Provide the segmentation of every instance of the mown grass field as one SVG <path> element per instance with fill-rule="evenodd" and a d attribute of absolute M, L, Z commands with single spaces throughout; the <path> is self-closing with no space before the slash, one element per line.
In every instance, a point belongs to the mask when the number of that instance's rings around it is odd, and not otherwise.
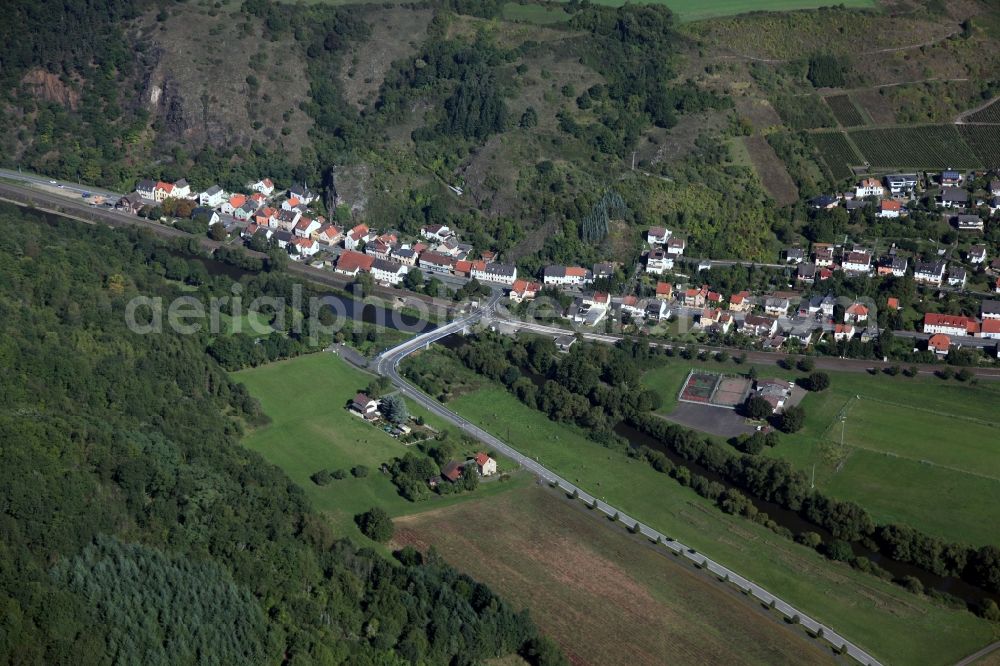
<path fill-rule="evenodd" d="M 683 541 L 749 577 L 839 630 L 888 664 L 948 664 L 994 639 L 996 628 L 968 612 L 947 609 L 845 565 L 831 563 L 818 554 L 743 519 L 728 516 L 707 501 L 644 464 L 590 442 L 579 429 L 549 421 L 544 414 L 523 405 L 503 389 L 485 383 L 484 388 L 447 403 L 458 413 L 507 439 L 514 446 L 569 479 L 657 529 Z"/>
<path fill-rule="evenodd" d="M 1000 400 L 1000 384 L 984 381 L 971 385 L 924 376 L 916 378 L 832 372 L 830 390 L 806 396 L 802 404 L 806 411 L 806 425 L 798 434 L 782 436 L 780 445 L 766 453 L 784 458 L 808 473 L 815 473 L 816 487 L 836 498 L 859 502 L 880 522 L 902 522 L 942 538 L 979 545 L 996 542 L 1000 497 L 1000 420 L 995 417 L 995 406 Z M 668 414 L 676 404 L 677 393 L 689 368 L 701 366 L 721 371 L 747 372 L 744 366 L 674 359 L 668 366 L 647 373 L 643 381 L 663 397 L 661 413 Z M 758 366 L 758 375 L 793 378 L 804 374 L 771 366 Z"/>
<path fill-rule="evenodd" d="M 424 551 L 432 545 L 448 562 L 484 582 L 517 606 L 527 607 L 544 633 L 560 643 L 573 664 L 609 665 L 613 664 L 652 665 L 667 663 L 820 664 L 833 662 L 833 655 L 800 630 L 791 627 L 752 601 L 619 528 L 610 528 L 605 519 L 558 494 L 535 487 L 397 520 L 396 543 L 414 545 Z M 472 525 L 483 526 L 482 516 L 489 516 L 488 527 L 471 529 Z"/>
<path fill-rule="evenodd" d="M 270 424 L 249 434 L 242 443 L 284 470 L 292 480 L 304 490 L 315 507 L 330 519 L 338 534 L 364 539 L 354 524 L 353 516 L 374 506 L 381 506 L 394 516 L 431 509 L 465 501 L 474 496 L 499 493 L 529 480 L 516 475 L 511 481 L 482 484 L 475 494 L 438 497 L 414 504 L 399 496 L 389 477 L 379 472 L 379 465 L 405 453 L 408 447 L 348 412 L 344 406 L 372 377 L 352 367 L 333 354 L 318 353 L 235 373 L 234 379 L 245 384 L 272 420 Z M 361 464 L 369 468 L 368 477 L 334 480 L 325 486 L 317 486 L 308 477 L 320 469 L 349 469 Z M 435 427 L 442 425 L 411 404 L 411 413 L 423 415 Z"/>

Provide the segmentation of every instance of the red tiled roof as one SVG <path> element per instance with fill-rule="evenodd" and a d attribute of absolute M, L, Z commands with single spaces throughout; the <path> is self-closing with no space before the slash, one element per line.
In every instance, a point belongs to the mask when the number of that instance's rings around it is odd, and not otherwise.
<path fill-rule="evenodd" d="M 246 195 L 242 194 L 235 194 L 230 197 L 229 204 L 234 208 L 239 208 L 245 204 L 247 200 Z"/>
<path fill-rule="evenodd" d="M 881 203 L 881 210 L 886 211 L 900 211 L 902 207 L 901 202 L 893 200 L 883 200 Z"/>
<path fill-rule="evenodd" d="M 853 315 L 867 315 L 869 311 L 867 307 L 862 304 L 858 303 L 854 303 L 846 309 L 846 313 Z"/>
<path fill-rule="evenodd" d="M 895 297 L 891 297 L 887 299 L 887 306 L 891 308 L 898 309 L 900 305 L 899 303 L 899 299 Z"/>
<path fill-rule="evenodd" d="M 656 286 L 656 295 L 663 295 L 672 293 L 673 288 L 671 283 L 658 282 Z"/>
<path fill-rule="evenodd" d="M 935 326 L 944 326 L 958 328 L 963 328 L 970 334 L 977 332 L 979 327 L 978 322 L 974 319 L 965 316 L 934 313 L 926 313 L 924 319 L 924 326 L 932 325 Z"/>
<path fill-rule="evenodd" d="M 372 256 L 349 250 L 342 253 L 337 263 L 337 269 L 346 272 L 353 272 L 357 270 L 369 271 L 375 259 Z"/>
<path fill-rule="evenodd" d="M 587 272 L 586 268 L 575 266 L 567 266 L 565 269 L 565 275 L 568 277 L 585 277 Z"/>
<path fill-rule="evenodd" d="M 950 337 L 944 334 L 934 334 L 928 341 L 928 348 L 932 350 L 947 350 L 950 346 Z"/>
<path fill-rule="evenodd" d="M 981 324 L 980 328 L 982 333 L 988 333 L 995 334 L 1000 333 L 1000 320 L 994 319 L 985 319 Z"/>
<path fill-rule="evenodd" d="M 485 465 L 489 461 L 489 457 L 486 453 L 480 452 L 476 454 L 475 459 L 476 463 L 481 466 Z"/>

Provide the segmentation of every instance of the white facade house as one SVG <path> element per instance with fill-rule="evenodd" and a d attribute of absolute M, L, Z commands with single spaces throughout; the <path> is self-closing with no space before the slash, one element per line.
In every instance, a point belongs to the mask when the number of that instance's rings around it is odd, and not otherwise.
<path fill-rule="evenodd" d="M 917 174 L 891 174 L 886 176 L 885 181 L 890 193 L 894 196 L 911 193 L 916 187 L 918 180 Z"/>
<path fill-rule="evenodd" d="M 655 248 L 649 252 L 647 256 L 646 269 L 646 273 L 660 274 L 673 268 L 674 264 L 674 257 L 670 255 L 661 248 Z"/>
<path fill-rule="evenodd" d="M 868 274 L 871 270 L 871 254 L 867 252 L 852 251 L 847 253 L 843 258 L 842 267 L 845 272 Z"/>
<path fill-rule="evenodd" d="M 250 185 L 250 189 L 256 192 L 258 192 L 266 196 L 271 196 L 275 189 L 273 181 L 269 178 L 264 178 Z"/>
<path fill-rule="evenodd" d="M 856 188 L 855 193 L 856 198 L 876 197 L 880 197 L 884 196 L 885 190 L 880 180 L 873 178 L 868 178 L 861 181 Z"/>
<path fill-rule="evenodd" d="M 409 270 L 409 267 L 393 261 L 382 259 L 375 259 L 372 264 L 371 271 L 372 276 L 376 282 L 383 282 L 396 286 L 400 284 L 405 277 Z"/>
<path fill-rule="evenodd" d="M 319 250 L 319 244 L 315 241 L 308 238 L 296 237 L 290 242 L 297 250 L 299 257 L 310 257 L 316 254 Z"/>
<path fill-rule="evenodd" d="M 680 238 L 672 237 L 667 241 L 666 250 L 668 254 L 676 257 L 677 256 L 682 256 L 686 248 L 686 241 Z"/>
<path fill-rule="evenodd" d="M 663 245 L 667 243 L 671 235 L 671 231 L 663 227 L 651 227 L 647 233 L 647 243 L 651 245 Z"/>
<path fill-rule="evenodd" d="M 919 283 L 940 286 L 944 278 L 945 268 L 945 263 L 942 261 L 931 261 L 929 262 L 920 262 L 915 265 L 914 274 L 914 280 Z"/>
<path fill-rule="evenodd" d="M 582 286 L 592 282 L 593 276 L 592 272 L 588 269 L 577 266 L 548 266 L 543 269 L 543 284 L 553 286 Z"/>
<path fill-rule="evenodd" d="M 423 226 L 420 231 L 420 236 L 427 239 L 440 242 L 444 242 L 454 235 L 453 231 L 446 225 L 437 224 Z"/>
<path fill-rule="evenodd" d="M 200 193 L 198 198 L 200 206 L 206 206 L 216 208 L 222 205 L 227 200 L 227 194 L 219 185 L 215 184 L 204 191 Z"/>
<path fill-rule="evenodd" d="M 486 264 L 479 262 L 471 269 L 471 277 L 478 280 L 512 286 L 517 277 L 517 271 L 516 266 L 496 263 Z"/>

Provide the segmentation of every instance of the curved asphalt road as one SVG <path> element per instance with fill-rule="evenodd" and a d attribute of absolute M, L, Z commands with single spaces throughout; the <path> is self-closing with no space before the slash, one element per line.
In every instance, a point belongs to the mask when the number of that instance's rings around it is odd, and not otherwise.
<path fill-rule="evenodd" d="M 617 515 L 622 523 L 676 553 L 752 595 L 765 605 L 772 605 L 787 618 L 798 617 L 801 624 L 814 634 L 818 634 L 835 648 L 844 648 L 847 654 L 861 663 L 871 666 L 882 666 L 875 658 L 834 631 L 744 577 L 631 517 L 622 511 L 598 499 L 502 441 L 493 435 L 453 412 L 405 380 L 399 372 L 399 363 L 408 355 L 440 339 L 481 321 L 485 317 L 488 321 L 503 294 L 496 290 L 485 306 L 446 325 L 412 339 L 384 353 L 372 361 L 373 368 L 380 374 L 389 378 L 402 393 L 429 411 L 511 459 L 540 478 L 589 504 L 595 503 L 597 509 L 609 516 Z"/>

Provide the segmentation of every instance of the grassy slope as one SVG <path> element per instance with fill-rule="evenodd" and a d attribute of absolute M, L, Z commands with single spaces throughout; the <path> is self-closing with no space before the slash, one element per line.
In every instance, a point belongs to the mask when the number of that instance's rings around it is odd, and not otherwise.
<path fill-rule="evenodd" d="M 574 663 L 603 664 L 722 663 L 832 663 L 831 654 L 751 601 L 620 529 L 612 529 L 598 515 L 542 489 L 531 488 L 397 520 L 397 542 L 425 548 L 432 545 L 451 563 L 486 582 L 510 601 L 528 606 L 544 632 L 558 641 Z M 481 524 L 483 515 L 489 516 L 489 529 L 469 529 L 470 525 Z"/>
<path fill-rule="evenodd" d="M 859 373 L 831 373 L 832 387 L 824 393 L 807 395 L 803 403 L 807 416 L 805 429 L 792 436 L 782 436 L 780 445 L 767 453 L 778 456 L 811 473 L 815 463 L 816 486 L 837 498 L 854 500 L 867 508 L 880 522 L 903 522 L 947 539 L 980 544 L 996 542 L 996 508 L 1000 502 L 1000 428 L 995 419 L 995 406 L 1000 398 L 1000 385 L 986 381 L 973 386 L 929 377 L 916 378 L 876 376 Z M 677 393 L 690 367 L 697 366 L 726 371 L 746 371 L 738 366 L 677 360 L 646 375 L 644 381 L 664 397 L 663 414 L 675 406 Z M 759 367 L 759 376 L 797 377 L 802 374 L 771 367 Z M 844 429 L 844 449 L 839 446 L 841 431 L 840 412 L 846 407 L 848 416 Z"/>
<path fill-rule="evenodd" d="M 328 516 L 340 534 L 350 534 L 362 539 L 353 522 L 353 516 L 374 506 L 381 506 L 394 516 L 445 506 L 466 500 L 475 495 L 436 496 L 416 505 L 399 496 L 389 478 L 377 471 L 381 464 L 405 453 L 406 447 L 383 432 L 365 423 L 345 410 L 343 405 L 370 381 L 371 376 L 351 367 L 335 355 L 323 353 L 305 356 L 235 373 L 234 378 L 244 384 L 260 402 L 273 423 L 252 433 L 242 443 L 283 469 L 293 481 L 305 490 L 314 506 Z M 370 468 L 369 477 L 358 479 L 351 477 L 320 487 L 310 481 L 309 476 L 320 469 L 349 469 L 357 464 Z M 514 481 L 485 483 L 474 495 L 494 494 L 525 483 L 527 479 L 515 477 Z M 441 425 L 410 404 L 411 413 L 424 415 L 433 426 Z"/>
<path fill-rule="evenodd" d="M 451 408 L 487 429 L 506 435 L 509 427 L 509 442 L 564 476 L 658 529 L 685 542 L 751 578 L 834 627 L 888 663 L 948 664 L 994 639 L 994 627 L 966 612 L 946 609 L 920 599 L 891 584 L 854 571 L 845 565 L 830 563 L 811 550 L 795 544 L 745 520 L 723 514 L 710 503 L 645 465 L 591 443 L 576 429 L 551 422 L 541 413 L 526 407 L 501 388 L 486 388 L 448 403 Z"/>

